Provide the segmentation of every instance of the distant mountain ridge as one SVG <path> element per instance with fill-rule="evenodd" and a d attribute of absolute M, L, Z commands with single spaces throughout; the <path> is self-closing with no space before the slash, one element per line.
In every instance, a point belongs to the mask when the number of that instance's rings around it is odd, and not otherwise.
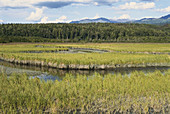
<path fill-rule="evenodd" d="M 161 19 L 170 19 L 170 14 L 167 15 L 160 18 Z"/>
<path fill-rule="evenodd" d="M 147 24 L 170 24 L 170 14 L 168 14 L 168 15 L 160 17 L 161 18 L 145 18 L 138 20 L 121 19 L 114 20 L 112 19 L 103 18 L 103 17 L 95 19 L 85 19 L 77 21 L 73 21 L 69 23 L 132 23 Z"/>
<path fill-rule="evenodd" d="M 170 14 L 168 14 L 168 15 L 160 17 L 161 18 L 144 18 L 140 20 L 133 21 L 132 23 L 136 23 L 145 24 L 170 24 Z"/>
<path fill-rule="evenodd" d="M 100 17 L 102 18 L 92 19 L 85 19 L 78 21 L 73 21 L 69 23 L 117 23 L 117 22 L 106 18 Z"/>

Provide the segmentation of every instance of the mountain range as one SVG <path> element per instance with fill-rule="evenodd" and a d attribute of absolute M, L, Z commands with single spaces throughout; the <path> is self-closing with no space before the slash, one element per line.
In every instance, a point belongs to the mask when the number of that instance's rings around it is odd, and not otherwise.
<path fill-rule="evenodd" d="M 170 24 L 170 14 L 168 14 L 168 15 L 160 17 L 161 18 L 145 18 L 138 20 L 121 19 L 114 20 L 112 19 L 103 18 L 103 17 L 95 19 L 85 19 L 77 21 L 73 21 L 69 23 L 132 23 L 147 24 L 159 24 L 157 25 L 166 24 Z"/>

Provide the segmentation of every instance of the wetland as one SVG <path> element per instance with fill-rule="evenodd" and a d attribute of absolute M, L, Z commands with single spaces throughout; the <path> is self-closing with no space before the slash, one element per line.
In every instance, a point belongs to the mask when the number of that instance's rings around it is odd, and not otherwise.
<path fill-rule="evenodd" d="M 166 44 L 138 43 L 134 44 L 130 43 L 116 43 L 94 44 L 96 43 L 88 44 L 64 44 L 46 43 L 48 44 L 40 43 L 26 43 L 28 44 L 20 43 L 16 44 L 0 44 L 0 70 L 1 68 L 0 76 L 0 113 L 76 113 L 150 113 L 170 113 L 170 44 Z"/>

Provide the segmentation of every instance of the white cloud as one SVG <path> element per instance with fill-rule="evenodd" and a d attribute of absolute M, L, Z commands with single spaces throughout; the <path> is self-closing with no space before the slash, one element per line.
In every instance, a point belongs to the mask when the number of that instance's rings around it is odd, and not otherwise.
<path fill-rule="evenodd" d="M 68 18 L 66 16 L 62 16 L 58 19 L 61 20 L 66 20 Z"/>
<path fill-rule="evenodd" d="M 87 17 L 85 17 L 80 20 L 89 19 L 88 17 Z"/>
<path fill-rule="evenodd" d="M 166 12 L 170 12 L 170 5 L 169 7 L 161 9 L 157 9 L 157 11 Z"/>
<path fill-rule="evenodd" d="M 100 17 L 98 13 L 93 17 L 88 18 L 90 17 L 84 17 L 79 20 L 90 19 L 96 19 L 100 18 Z M 76 20 L 75 19 L 75 21 L 76 21 Z"/>
<path fill-rule="evenodd" d="M 146 17 L 142 17 L 141 19 L 146 18 L 156 18 L 152 16 L 144 16 Z"/>
<path fill-rule="evenodd" d="M 99 5 L 98 2 L 94 2 L 95 7 L 96 6 Z"/>
<path fill-rule="evenodd" d="M 0 19 L 0 23 L 3 23 L 4 21 Z"/>
<path fill-rule="evenodd" d="M 130 19 L 131 18 L 128 14 L 125 14 L 121 15 L 121 16 L 117 18 L 117 17 L 112 18 L 116 20 L 119 19 Z"/>
<path fill-rule="evenodd" d="M 42 18 L 40 23 L 47 23 L 48 21 L 47 22 L 48 18 L 47 16 L 46 16 Z"/>
<path fill-rule="evenodd" d="M 48 17 L 46 16 L 42 18 L 40 22 L 41 23 L 68 23 L 72 21 L 66 20 L 68 18 L 66 16 L 62 16 L 57 19 L 53 21 L 48 21 Z"/>
<path fill-rule="evenodd" d="M 60 17 L 53 22 L 58 23 L 67 23 L 66 19 L 68 18 L 66 16 L 62 16 Z"/>
<path fill-rule="evenodd" d="M 35 12 L 31 12 L 30 16 L 26 18 L 26 20 L 31 21 L 36 21 L 40 20 L 43 14 L 43 12 L 44 8 L 35 8 L 36 11 Z"/>
<path fill-rule="evenodd" d="M 95 17 L 91 18 L 94 19 L 100 18 L 98 13 L 97 15 L 96 13 Z"/>
<path fill-rule="evenodd" d="M 123 5 L 121 5 L 117 7 L 112 7 L 115 9 L 119 9 L 123 10 L 130 9 L 150 9 L 155 7 L 155 3 L 154 2 L 144 3 L 143 2 L 139 3 L 133 2 L 129 2 L 131 3 L 126 3 Z"/>

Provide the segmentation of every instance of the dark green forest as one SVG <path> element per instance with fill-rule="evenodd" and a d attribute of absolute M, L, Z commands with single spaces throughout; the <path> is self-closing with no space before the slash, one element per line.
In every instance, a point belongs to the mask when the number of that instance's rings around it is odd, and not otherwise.
<path fill-rule="evenodd" d="M 0 24 L 0 43 L 17 42 L 154 42 L 169 43 L 170 41 L 170 24 L 164 25 L 160 25 L 138 24 L 134 24 L 112 23 L 90 23 L 88 24 Z"/>

